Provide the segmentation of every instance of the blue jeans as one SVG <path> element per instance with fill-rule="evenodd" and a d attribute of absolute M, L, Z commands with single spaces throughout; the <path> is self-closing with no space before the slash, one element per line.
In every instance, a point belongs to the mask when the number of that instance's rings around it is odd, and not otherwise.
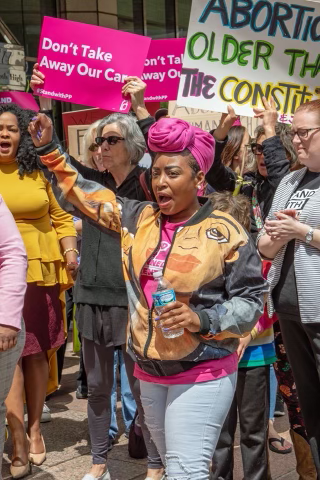
<path fill-rule="evenodd" d="M 210 465 L 217 442 L 219 438 L 221 429 L 231 405 L 235 392 L 237 377 L 237 372 L 219 379 L 206 382 L 181 385 L 167 385 L 157 384 L 141 381 L 141 399 L 145 414 L 145 420 L 166 469 L 167 480 L 208 480 L 210 476 Z"/>
<path fill-rule="evenodd" d="M 127 375 L 122 351 L 117 348 L 114 352 L 114 381 L 111 396 L 111 420 L 109 432 L 109 439 L 114 440 L 118 432 L 117 417 L 116 418 L 117 402 L 117 372 L 118 366 L 120 371 L 121 399 L 122 411 L 122 415 L 125 427 L 125 431 L 128 432 L 135 415 L 136 409 L 136 404 L 130 388 Z"/>
<path fill-rule="evenodd" d="M 269 415 L 269 419 L 274 419 L 274 415 L 276 403 L 276 397 L 278 388 L 278 384 L 277 379 L 275 373 L 273 364 L 271 365 L 270 366 L 270 400 Z"/>
<path fill-rule="evenodd" d="M 21 329 L 17 336 L 17 342 L 15 346 L 8 350 L 0 352 L 0 370 L 1 374 L 0 389 L 0 458 L 2 462 L 3 451 L 5 436 L 5 423 L 6 413 L 5 400 L 9 393 L 11 387 L 16 366 L 19 360 L 23 350 L 26 336 L 24 323 L 22 319 Z M 0 466 L 0 480 L 2 479 L 1 472 L 1 463 Z"/>

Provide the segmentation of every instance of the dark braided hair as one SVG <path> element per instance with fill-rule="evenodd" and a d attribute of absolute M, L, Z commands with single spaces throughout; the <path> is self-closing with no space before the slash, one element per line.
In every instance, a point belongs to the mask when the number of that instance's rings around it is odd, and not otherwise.
<path fill-rule="evenodd" d="M 37 115 L 35 111 L 24 109 L 13 103 L 10 104 L 0 105 L 0 115 L 7 112 L 16 116 L 20 133 L 20 140 L 17 152 L 16 159 L 18 166 L 20 176 L 22 176 L 26 173 L 31 173 L 38 168 L 37 163 L 37 153 L 28 130 L 28 126 L 32 118 Z"/>

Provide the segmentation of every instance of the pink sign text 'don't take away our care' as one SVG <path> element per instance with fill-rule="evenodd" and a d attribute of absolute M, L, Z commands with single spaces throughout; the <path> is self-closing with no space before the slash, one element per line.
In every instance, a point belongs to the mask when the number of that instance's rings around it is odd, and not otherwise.
<path fill-rule="evenodd" d="M 185 38 L 171 38 L 169 39 L 157 39 L 151 41 L 150 47 L 142 76 L 142 80 L 146 81 L 147 87 L 144 100 L 148 102 L 161 101 L 167 101 L 176 100 L 177 98 L 186 40 Z"/>
<path fill-rule="evenodd" d="M 149 48 L 151 39 L 146 37 L 102 27 L 49 17 L 44 17 L 42 27 L 38 52 L 39 70 L 45 74 L 45 83 L 34 90 L 36 94 L 64 101 L 126 113 L 130 107 L 129 98 L 122 96 L 121 90 L 125 77 L 131 75 L 141 77 Z"/>

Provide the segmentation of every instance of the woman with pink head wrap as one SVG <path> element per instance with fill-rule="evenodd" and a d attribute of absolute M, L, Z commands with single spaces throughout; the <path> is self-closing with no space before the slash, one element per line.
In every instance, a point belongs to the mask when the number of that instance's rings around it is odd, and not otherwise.
<path fill-rule="evenodd" d="M 121 235 L 122 263 L 129 302 L 128 350 L 136 362 L 134 374 L 140 381 L 142 403 L 146 423 L 165 467 L 166 479 L 209 480 L 211 461 L 221 428 L 233 400 L 237 376 L 239 337 L 248 335 L 262 312 L 266 286 L 261 274 L 261 260 L 243 228 L 228 214 L 214 209 L 210 199 L 198 196 L 198 192 L 203 190 L 206 174 L 212 165 L 214 154 L 214 139 L 208 134 L 182 120 L 163 117 L 148 130 L 148 145 L 155 154 L 151 168 L 152 188 L 156 202 L 139 201 L 118 196 L 116 192 L 81 177 L 74 166 L 70 167 L 67 154 L 63 154 L 53 145 L 50 125 L 40 113 L 37 123 L 29 127 L 42 162 L 57 176 L 59 188 L 67 201 L 73 203 L 78 210 L 101 228 Z M 123 138 L 115 144 L 105 146 L 107 156 L 116 155 L 122 146 Z M 102 131 L 101 144 L 107 143 L 107 131 Z M 149 474 L 145 480 L 159 480 L 159 475 Z M 42 133 L 40 141 L 35 133 L 40 129 Z"/>
<path fill-rule="evenodd" d="M 181 119 L 175 118 L 162 118 L 152 125 L 148 133 L 148 145 L 150 150 L 154 152 L 169 153 L 179 153 L 188 150 L 198 165 L 200 170 L 206 175 L 213 164 L 215 151 L 215 140 L 210 134 L 197 127 L 192 126 L 187 122 Z M 199 190 L 199 194 L 205 193 L 203 184 Z"/>

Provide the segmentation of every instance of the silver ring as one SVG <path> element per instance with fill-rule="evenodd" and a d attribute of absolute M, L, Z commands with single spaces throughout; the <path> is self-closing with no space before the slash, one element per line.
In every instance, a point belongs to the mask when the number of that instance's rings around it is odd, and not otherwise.
<path fill-rule="evenodd" d="M 133 81 L 131 83 L 132 86 L 136 86 L 139 84 L 137 82 Z"/>

